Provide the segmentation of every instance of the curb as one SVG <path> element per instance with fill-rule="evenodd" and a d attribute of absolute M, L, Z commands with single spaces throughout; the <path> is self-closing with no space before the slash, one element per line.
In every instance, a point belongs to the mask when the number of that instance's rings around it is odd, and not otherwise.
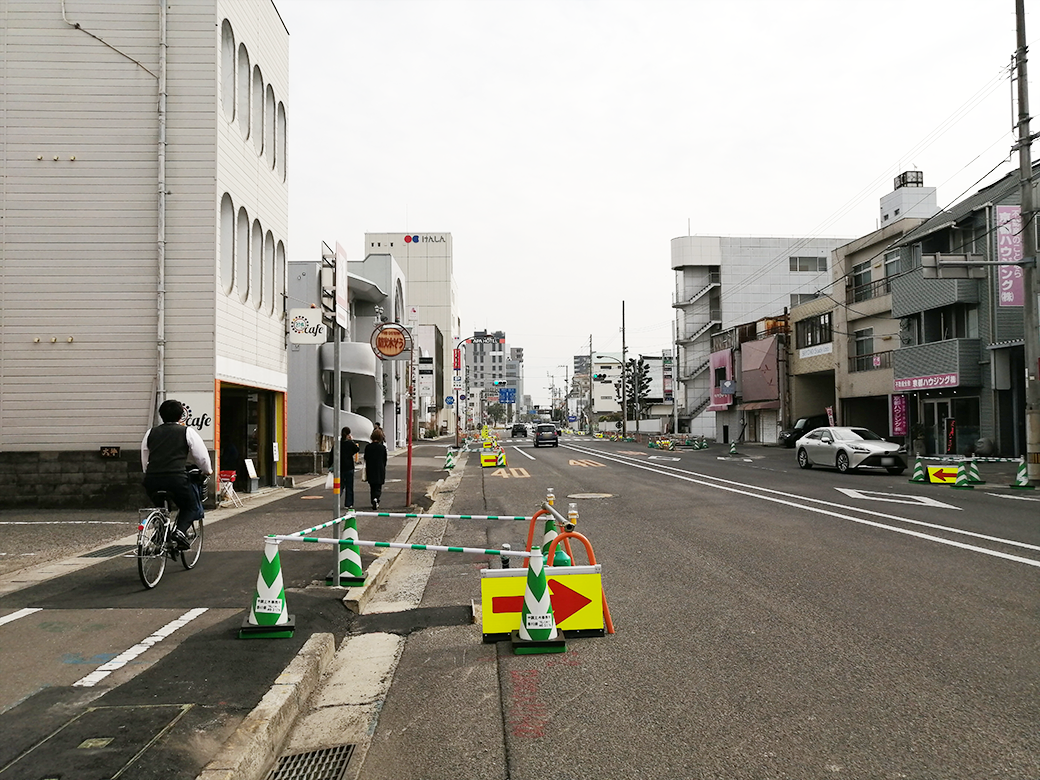
<path fill-rule="evenodd" d="M 311 636 L 294 659 L 278 677 L 269 691 L 224 744 L 215 758 L 210 761 L 197 776 L 196 780 L 258 780 L 266 774 L 277 758 L 283 741 L 323 675 L 330 665 L 335 655 L 335 640 L 331 633 L 319 633 Z"/>

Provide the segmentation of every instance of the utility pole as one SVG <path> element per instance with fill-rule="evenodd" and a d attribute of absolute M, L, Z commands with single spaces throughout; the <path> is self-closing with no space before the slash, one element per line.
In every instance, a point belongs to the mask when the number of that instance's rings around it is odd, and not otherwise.
<path fill-rule="evenodd" d="M 587 410 L 587 416 L 589 427 L 589 435 L 592 435 L 594 431 L 592 418 L 594 406 L 593 387 L 593 361 L 592 334 L 590 334 L 589 343 L 588 388 L 589 386 L 589 404 Z"/>
<path fill-rule="evenodd" d="M 622 368 L 621 372 L 622 394 L 622 434 L 623 438 L 627 438 L 627 385 L 626 376 L 627 372 L 626 359 L 627 352 L 625 338 L 625 302 L 623 299 L 622 304 L 622 325 L 621 329 L 622 339 Z"/>
<path fill-rule="evenodd" d="M 1025 406 L 1027 475 L 1032 483 L 1040 482 L 1040 323 L 1037 312 L 1040 307 L 1037 266 L 1037 249 L 1032 174 L 1030 119 L 1028 101 L 1027 57 L 1024 0 L 1016 0 L 1016 22 L 1017 44 L 1016 58 L 1018 89 L 1018 146 L 1020 169 L 1023 252 L 1023 283 L 1025 294 L 1023 309 L 1025 371 Z"/>

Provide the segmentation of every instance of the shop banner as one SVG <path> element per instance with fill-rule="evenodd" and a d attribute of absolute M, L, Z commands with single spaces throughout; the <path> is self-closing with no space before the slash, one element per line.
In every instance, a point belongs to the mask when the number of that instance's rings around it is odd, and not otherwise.
<path fill-rule="evenodd" d="M 1020 262 L 1023 258 L 1023 229 L 1020 206 L 996 206 L 996 219 L 997 261 Z M 1023 306 L 1025 295 L 1023 267 L 1015 265 L 1002 265 L 997 267 L 998 275 L 998 305 L 1002 307 Z"/>

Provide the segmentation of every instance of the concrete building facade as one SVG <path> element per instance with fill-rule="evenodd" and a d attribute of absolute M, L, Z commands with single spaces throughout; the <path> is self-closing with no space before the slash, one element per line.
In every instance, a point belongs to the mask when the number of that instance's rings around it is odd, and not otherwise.
<path fill-rule="evenodd" d="M 0 0 L 0 18 L 18 23 L 0 26 L 0 89 L 5 101 L 0 139 L 0 277 L 0 445 L 5 461 L 5 502 L 23 504 L 143 502 L 137 452 L 160 402 L 168 397 L 185 401 L 219 468 L 255 472 L 257 485 L 276 484 L 285 473 L 287 376 L 284 309 L 288 223 L 288 32 L 271 0 L 190 0 L 172 5 L 142 0 L 69 4 Z"/>

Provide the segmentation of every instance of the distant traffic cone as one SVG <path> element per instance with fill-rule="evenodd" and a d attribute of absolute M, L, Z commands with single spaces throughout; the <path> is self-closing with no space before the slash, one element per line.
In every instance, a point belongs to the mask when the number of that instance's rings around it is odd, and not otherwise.
<path fill-rule="evenodd" d="M 967 469 L 965 465 L 966 461 L 962 460 L 958 462 L 956 481 L 953 487 L 956 489 L 974 489 L 974 485 L 970 484 L 968 480 Z"/>
<path fill-rule="evenodd" d="M 1028 471 L 1025 458 L 1023 456 L 1020 460 L 1015 481 L 1013 484 L 1009 485 L 1012 489 L 1018 489 L 1033 490 L 1034 486 L 1030 484 L 1028 476 Z"/>
<path fill-rule="evenodd" d="M 973 457 L 968 462 L 968 474 L 967 478 L 969 483 L 974 485 L 977 484 L 985 484 L 985 481 L 981 480 L 978 467 L 977 462 Z"/>
<path fill-rule="evenodd" d="M 338 553 L 338 583 L 335 572 L 330 572 L 326 579 L 326 585 L 348 587 L 362 585 L 366 582 L 366 575 L 362 567 L 359 546 L 350 542 L 356 542 L 359 537 L 355 513 L 351 510 L 342 518 L 343 526 Z"/>
<path fill-rule="evenodd" d="M 444 470 L 451 471 L 455 466 L 455 462 L 456 454 L 454 450 L 448 450 L 444 467 Z"/>
<path fill-rule="evenodd" d="M 728 455 L 737 455 L 736 445 L 735 441 L 732 441 L 730 447 Z"/>
<path fill-rule="evenodd" d="M 288 614 L 279 556 L 278 541 L 266 539 L 265 546 L 254 597 L 249 613 L 244 620 L 238 638 L 285 638 L 293 636 L 295 628 L 295 617 Z"/>
<path fill-rule="evenodd" d="M 511 632 L 514 654 L 560 653 L 566 650 L 564 634 L 556 626 L 544 565 L 544 559 L 540 551 L 535 549 L 527 571 L 527 578 L 519 630 Z"/>
<path fill-rule="evenodd" d="M 916 455 L 914 465 L 912 478 L 907 481 L 912 482 L 927 483 L 929 480 L 924 468 L 922 459 L 920 455 Z"/>

